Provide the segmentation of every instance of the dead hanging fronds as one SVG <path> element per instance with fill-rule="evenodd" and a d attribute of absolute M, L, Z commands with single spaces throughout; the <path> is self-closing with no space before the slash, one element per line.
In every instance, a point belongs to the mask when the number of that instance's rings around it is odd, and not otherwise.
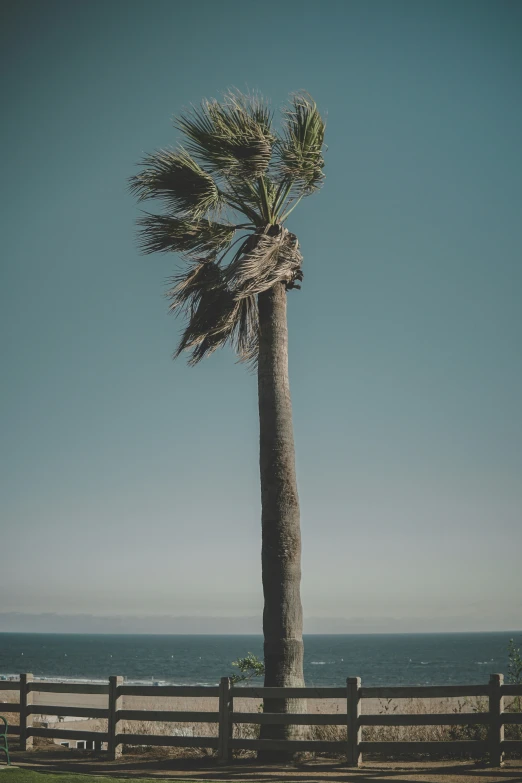
<path fill-rule="evenodd" d="M 192 317 L 197 308 L 201 298 L 224 287 L 223 271 L 220 266 L 210 259 L 203 258 L 194 262 L 186 272 L 175 275 L 170 281 L 172 285 L 166 295 L 170 302 L 169 308 L 171 312 L 182 309 L 188 317 Z"/>
<path fill-rule="evenodd" d="M 255 367 L 257 363 L 259 344 L 259 330 L 257 296 L 246 296 L 237 301 L 238 307 L 234 329 L 231 337 L 231 341 L 235 351 L 240 361 Z"/>
<path fill-rule="evenodd" d="M 255 296 L 267 290 L 277 283 L 292 284 L 298 275 L 302 261 L 302 256 L 299 251 L 297 237 L 282 226 L 271 226 L 267 229 L 257 232 L 248 237 L 226 270 L 226 279 L 238 298 Z"/>
<path fill-rule="evenodd" d="M 257 356 L 258 332 L 257 302 L 254 297 L 247 297 L 239 300 L 232 289 L 228 286 L 223 270 L 218 264 L 210 260 L 199 260 L 187 272 L 172 279 L 174 284 L 167 294 L 170 301 L 170 311 L 175 312 L 182 310 L 187 316 L 188 322 L 180 340 L 175 356 L 186 350 L 191 352 L 190 364 L 196 363 L 230 340 L 241 362 L 254 362 Z"/>

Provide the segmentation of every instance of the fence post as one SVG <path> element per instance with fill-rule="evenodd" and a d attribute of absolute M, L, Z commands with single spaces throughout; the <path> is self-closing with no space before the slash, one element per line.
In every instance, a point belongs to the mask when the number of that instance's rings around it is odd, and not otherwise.
<path fill-rule="evenodd" d="M 504 674 L 491 674 L 489 684 L 489 715 L 490 719 L 489 730 L 489 758 L 491 766 L 496 767 L 502 766 L 503 753 L 502 750 L 502 743 L 504 739 L 504 727 L 502 714 L 504 710 L 504 699 L 501 688 L 504 683 Z"/>
<path fill-rule="evenodd" d="M 360 694 L 361 684 L 361 678 L 357 677 L 349 677 L 347 680 L 347 764 L 351 767 L 358 767 L 362 762 L 362 755 L 360 749 L 360 744 L 362 736 L 362 730 L 359 724 L 359 720 L 361 713 L 361 698 Z"/>
<path fill-rule="evenodd" d="M 115 760 L 122 754 L 122 745 L 117 743 L 116 739 L 118 732 L 118 712 L 121 708 L 122 697 L 119 695 L 118 690 L 123 683 L 123 676 L 109 676 L 108 719 L 108 751 L 110 760 Z"/>
<path fill-rule="evenodd" d="M 231 714 L 233 710 L 233 700 L 230 694 L 230 679 L 227 677 L 222 677 L 220 681 L 219 692 L 219 727 L 218 754 L 220 763 L 227 763 L 230 759 L 230 748 L 229 741 L 232 735 L 232 727 Z"/>
<path fill-rule="evenodd" d="M 24 751 L 33 748 L 33 737 L 28 735 L 28 730 L 33 726 L 33 717 L 30 709 L 33 702 L 33 692 L 29 690 L 29 685 L 33 680 L 33 674 L 28 673 L 20 674 L 20 716 L 19 720 L 20 732 L 19 737 L 20 749 Z"/>

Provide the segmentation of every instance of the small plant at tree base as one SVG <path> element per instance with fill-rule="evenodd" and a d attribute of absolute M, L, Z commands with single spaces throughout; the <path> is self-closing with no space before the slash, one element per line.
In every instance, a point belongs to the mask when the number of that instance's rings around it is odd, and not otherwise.
<path fill-rule="evenodd" d="M 265 669 L 264 662 L 260 660 L 257 656 L 250 652 L 246 656 L 237 660 L 232 662 L 232 666 L 238 667 L 240 673 L 232 675 L 230 679 L 232 684 L 237 684 L 241 682 L 249 682 L 256 677 L 264 677 L 265 673 Z"/>
<path fill-rule="evenodd" d="M 265 669 L 264 662 L 251 652 L 248 652 L 246 656 L 233 661 L 231 664 L 239 670 L 239 674 L 233 674 L 230 678 L 231 684 L 236 685 L 239 683 L 249 683 L 252 679 L 265 676 Z M 260 726 L 256 724 L 236 724 L 234 727 L 234 739 L 259 739 L 260 735 Z M 245 753 L 241 751 L 236 751 L 235 756 L 241 758 Z M 257 708 L 257 712 L 263 712 L 263 704 L 259 704 Z M 246 756 L 251 755 L 248 750 Z"/>

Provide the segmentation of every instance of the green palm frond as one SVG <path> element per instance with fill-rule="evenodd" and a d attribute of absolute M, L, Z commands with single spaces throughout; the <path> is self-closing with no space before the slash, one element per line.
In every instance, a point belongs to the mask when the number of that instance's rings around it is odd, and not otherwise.
<path fill-rule="evenodd" d="M 204 101 L 199 109 L 195 107 L 177 120 L 176 125 L 188 139 L 187 146 L 192 155 L 213 173 L 225 178 L 231 177 L 256 179 L 262 176 L 267 170 L 270 163 L 275 137 L 271 130 L 271 113 L 260 99 L 244 96 L 239 93 L 229 92 L 222 103 L 215 100 Z"/>
<path fill-rule="evenodd" d="M 173 251 L 186 254 L 193 253 L 203 254 L 214 251 L 222 251 L 232 242 L 236 230 L 235 226 L 219 223 L 205 219 L 196 222 L 181 219 L 168 215 L 147 214 L 146 216 L 139 218 L 137 222 L 140 227 L 138 234 L 141 248 L 144 253 Z"/>
<path fill-rule="evenodd" d="M 324 165 L 323 152 L 325 125 L 315 103 L 304 92 L 293 96 L 291 108 L 285 110 L 283 137 L 278 143 L 276 152 L 278 157 L 276 167 L 280 176 L 288 182 L 299 195 L 307 195 L 319 189 L 324 178 L 323 169 Z"/>
<path fill-rule="evenodd" d="M 263 207 L 258 183 L 254 184 L 249 180 L 243 180 L 240 178 L 228 178 L 226 184 L 226 197 L 230 206 L 246 216 L 254 226 L 261 226 L 266 224 L 266 219 L 263 213 Z"/>
<path fill-rule="evenodd" d="M 138 197 L 139 201 L 151 198 L 163 199 L 176 214 L 196 220 L 210 213 L 214 213 L 224 206 L 223 196 L 210 174 L 202 168 L 198 164 L 186 151 L 182 149 L 178 151 L 162 150 L 146 157 L 143 162 L 144 169 L 130 179 L 130 191 Z"/>
<path fill-rule="evenodd" d="M 258 91 L 251 91 L 246 94 L 237 89 L 229 89 L 224 96 L 224 102 L 240 107 L 250 115 L 255 122 L 259 124 L 267 136 L 272 135 L 273 112 L 267 100 Z"/>

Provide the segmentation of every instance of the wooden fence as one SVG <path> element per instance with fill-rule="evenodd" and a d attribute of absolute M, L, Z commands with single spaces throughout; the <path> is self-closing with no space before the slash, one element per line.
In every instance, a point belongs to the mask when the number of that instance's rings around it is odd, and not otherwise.
<path fill-rule="evenodd" d="M 0 690 L 20 690 L 19 703 L 0 702 L 0 712 L 20 713 L 19 726 L 11 729 L 13 734 L 19 734 L 21 750 L 32 748 L 34 736 L 63 740 L 85 740 L 107 745 L 110 758 L 115 759 L 121 754 L 123 745 L 199 747 L 217 750 L 220 761 L 229 761 L 232 750 L 283 750 L 295 752 L 328 752 L 345 755 L 349 766 L 360 766 L 364 754 L 426 754 L 436 756 L 466 753 L 478 758 L 488 756 L 492 766 L 500 766 L 504 752 L 522 752 L 522 740 L 504 740 L 505 724 L 522 724 L 522 712 L 504 712 L 504 697 L 522 696 L 522 685 L 504 684 L 503 674 L 491 674 L 489 684 L 464 686 L 362 687 L 359 677 L 348 678 L 346 687 L 289 688 L 241 687 L 231 685 L 229 678 L 222 678 L 218 687 L 196 686 L 144 686 L 126 685 L 121 676 L 111 676 L 107 684 L 56 683 L 35 681 L 32 674 L 20 674 L 20 681 L 0 682 Z M 371 742 L 362 740 L 362 728 L 366 726 L 427 726 L 480 725 L 488 726 L 487 740 Z M 363 699 L 425 699 L 488 697 L 488 711 L 475 713 L 377 714 L 362 714 Z M 344 725 L 347 729 L 347 741 L 241 739 L 233 737 L 233 724 Z M 234 698 L 251 698 L 344 699 L 347 712 L 332 714 L 281 714 L 261 712 L 249 713 L 234 711 Z M 122 709 L 122 696 L 218 698 L 218 712 Z M 214 723 L 218 725 L 218 737 L 198 737 L 121 733 L 120 726 L 122 720 L 181 723 Z M 38 727 L 32 724 L 35 715 L 50 715 L 107 719 L 108 732 L 99 732 Z M 33 704 L 34 693 L 107 694 L 107 708 Z"/>

